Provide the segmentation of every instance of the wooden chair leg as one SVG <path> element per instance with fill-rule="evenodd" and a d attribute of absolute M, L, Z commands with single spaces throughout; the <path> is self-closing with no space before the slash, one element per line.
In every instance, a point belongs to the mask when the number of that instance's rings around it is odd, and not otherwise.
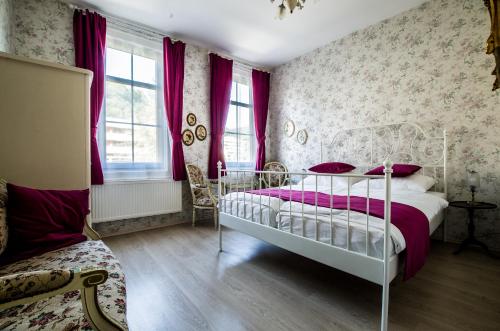
<path fill-rule="evenodd" d="M 194 228 L 195 224 L 196 208 L 195 209 L 193 206 L 192 215 L 192 225 Z"/>
<path fill-rule="evenodd" d="M 217 208 L 214 208 L 214 228 L 217 229 L 218 221 L 217 212 Z"/>

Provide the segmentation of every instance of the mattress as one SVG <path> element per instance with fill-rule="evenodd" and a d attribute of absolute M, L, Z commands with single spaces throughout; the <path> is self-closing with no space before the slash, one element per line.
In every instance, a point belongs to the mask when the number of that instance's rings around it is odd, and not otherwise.
<path fill-rule="evenodd" d="M 277 198 L 241 192 L 232 192 L 232 193 L 224 195 L 220 202 L 220 211 L 232 215 L 254 222 L 274 227 L 276 226 L 276 218 L 281 206 L 284 201 Z"/>
<path fill-rule="evenodd" d="M 347 211 L 318 207 L 316 216 L 316 206 L 303 205 L 299 202 L 283 202 L 272 226 L 282 230 L 347 249 Z M 367 253 L 366 236 L 366 230 L 367 214 L 350 211 L 349 244 L 349 249 L 358 252 L 379 258 L 383 257 L 383 234 L 384 224 L 383 220 L 372 216 L 368 216 L 368 224 L 369 240 Z M 432 192 L 406 192 L 392 192 L 392 201 L 412 206 L 422 211 L 427 217 L 431 235 L 443 221 L 444 209 L 449 205 L 443 195 Z M 390 254 L 397 254 L 404 250 L 406 246 L 405 240 L 398 228 L 391 224 L 390 228 L 391 240 L 389 244 Z M 370 190 L 370 197 L 383 200 L 385 195 L 384 190 Z M 350 191 L 352 196 L 366 196 L 366 189 L 354 189 Z M 330 188 L 318 187 L 318 192 L 330 194 Z M 337 195 L 348 195 L 345 189 L 332 192 Z M 304 191 L 314 191 L 315 187 L 304 187 Z M 301 187 L 292 187 L 292 188 L 300 191 Z"/>
<path fill-rule="evenodd" d="M 316 207 L 298 202 L 287 202 L 277 198 L 262 195 L 240 192 L 234 192 L 224 196 L 221 202 L 221 211 L 234 216 L 269 226 L 301 236 L 347 249 L 347 211 L 327 208 L 318 206 L 316 218 Z M 349 250 L 379 258 L 383 257 L 383 237 L 384 221 L 378 218 L 350 210 L 349 217 L 350 221 L 349 232 Z M 444 193 L 434 192 L 418 192 L 402 191 L 400 192 L 392 192 L 392 201 L 412 206 L 422 211 L 429 221 L 430 235 L 439 227 L 444 218 L 444 210 L 448 205 Z M 397 227 L 391 224 L 390 229 L 391 239 L 389 243 L 390 255 L 398 254 L 407 247 L 403 236 Z M 318 192 L 339 195 L 347 195 L 346 189 L 339 189 L 331 191 L 329 187 L 318 186 Z M 384 190 L 370 189 L 370 198 L 383 200 L 385 196 Z M 352 196 L 366 197 L 366 189 L 358 189 L 354 188 L 350 191 Z M 366 226 L 367 218 L 369 235 L 368 252 L 366 242 Z M 315 191 L 316 187 L 305 185 L 303 191 Z M 301 185 L 291 186 L 292 190 L 303 190 Z M 281 188 L 287 191 L 291 187 L 287 186 Z"/>

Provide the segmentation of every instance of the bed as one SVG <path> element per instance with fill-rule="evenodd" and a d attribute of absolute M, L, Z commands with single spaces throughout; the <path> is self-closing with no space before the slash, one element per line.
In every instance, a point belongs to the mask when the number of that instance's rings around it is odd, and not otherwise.
<path fill-rule="evenodd" d="M 429 134 L 418 125 L 409 122 L 388 125 L 339 131 L 331 141 L 321 143 L 320 161 L 343 161 L 356 165 L 358 173 L 336 174 L 289 172 L 290 184 L 271 189 L 236 192 L 226 195 L 219 194 L 219 243 L 222 252 L 222 227 L 228 227 L 372 282 L 382 286 L 381 330 L 387 330 L 389 283 L 395 278 L 404 262 L 406 275 L 419 269 L 425 260 L 426 244 L 430 236 L 444 221 L 444 210 L 447 206 L 446 133 Z M 419 164 L 422 174 L 434 178 L 432 190 L 418 193 L 392 192 L 391 185 L 398 182 L 391 177 L 393 162 Z M 274 172 L 222 169 L 219 163 L 219 179 L 227 175 L 236 176 L 240 181 L 253 180 L 257 177 L 280 173 Z M 363 175 L 365 169 L 384 164 L 383 175 Z M 420 228 L 419 236 L 408 236 L 416 227 Z M 418 269 L 414 264 L 416 252 L 420 251 Z M 340 180 L 347 181 L 348 185 L 333 185 Z M 410 216 L 417 218 L 408 222 Z M 377 186 L 369 183 L 383 183 Z M 364 186 L 355 182 L 365 182 Z M 306 181 L 307 176 L 313 180 Z"/>

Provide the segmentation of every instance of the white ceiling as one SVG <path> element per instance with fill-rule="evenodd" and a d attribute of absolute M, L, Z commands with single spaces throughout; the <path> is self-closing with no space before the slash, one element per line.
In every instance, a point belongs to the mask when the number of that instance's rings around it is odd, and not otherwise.
<path fill-rule="evenodd" d="M 85 5 L 111 15 L 144 24 L 171 36 L 223 53 L 252 64 L 269 67 L 281 64 L 341 37 L 419 5 L 427 0 L 307 0 L 303 11 L 298 10 L 281 21 L 276 18 L 278 0 L 273 4 L 268 0 L 93 0 L 64 0 L 68 2 Z"/>

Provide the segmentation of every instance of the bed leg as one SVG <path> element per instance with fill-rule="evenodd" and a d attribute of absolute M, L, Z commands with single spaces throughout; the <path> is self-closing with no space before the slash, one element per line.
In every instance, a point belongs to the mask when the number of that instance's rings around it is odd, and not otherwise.
<path fill-rule="evenodd" d="M 382 290 L 382 303 L 381 322 L 381 326 L 380 330 L 383 331 L 387 331 L 388 325 L 388 318 L 389 298 L 389 284 L 384 283 Z"/>
<path fill-rule="evenodd" d="M 222 228 L 219 220 L 218 224 L 218 228 L 219 242 L 219 252 L 222 252 Z"/>
<path fill-rule="evenodd" d="M 194 228 L 195 224 L 196 210 L 197 209 L 193 207 L 192 214 L 192 225 Z"/>

